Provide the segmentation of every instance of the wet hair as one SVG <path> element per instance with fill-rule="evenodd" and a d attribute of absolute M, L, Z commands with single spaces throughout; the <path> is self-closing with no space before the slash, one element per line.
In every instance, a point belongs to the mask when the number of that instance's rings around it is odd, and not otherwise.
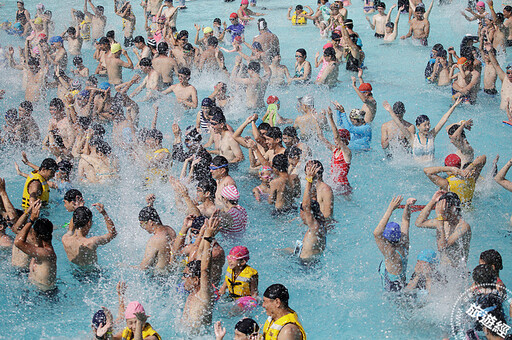
<path fill-rule="evenodd" d="M 56 171 L 58 170 L 58 166 L 55 160 L 51 158 L 47 158 L 43 160 L 40 166 L 41 171 L 43 169 Z"/>
<path fill-rule="evenodd" d="M 434 45 L 432 49 L 432 50 L 439 51 L 443 50 L 444 48 L 442 44 L 438 43 Z"/>
<path fill-rule="evenodd" d="M 448 136 L 452 136 L 455 132 L 460 126 L 459 124 L 453 124 L 448 130 Z M 461 136 L 464 138 L 466 138 L 466 136 L 464 131 L 463 129 Z"/>
<path fill-rule="evenodd" d="M 87 81 L 95 85 L 99 84 L 98 83 L 98 79 L 93 75 L 92 75 L 88 77 Z"/>
<path fill-rule="evenodd" d="M 101 153 L 104 155 L 108 155 L 110 154 L 112 149 L 111 148 L 109 144 L 105 141 L 101 139 L 97 139 L 95 143 L 94 143 L 96 147 L 96 151 Z M 92 141 L 91 144 L 92 145 L 93 145 Z"/>
<path fill-rule="evenodd" d="M 147 139 L 149 138 L 157 140 L 158 142 L 162 142 L 163 138 L 163 135 L 161 131 L 157 129 L 152 129 L 148 131 L 146 138 Z"/>
<path fill-rule="evenodd" d="M 27 63 L 30 66 L 34 66 L 39 67 L 40 63 L 38 59 L 33 57 L 29 57 Z"/>
<path fill-rule="evenodd" d="M 54 141 L 57 146 L 57 147 L 61 148 L 65 148 L 65 147 L 62 137 L 58 134 L 54 134 L 53 137 L 54 137 Z"/>
<path fill-rule="evenodd" d="M 250 318 L 245 318 L 239 321 L 238 321 L 236 325 L 235 326 L 235 330 L 245 335 L 251 335 L 256 332 L 259 332 L 259 327 L 258 323 L 254 320 Z"/>
<path fill-rule="evenodd" d="M 346 19 L 344 22 L 345 26 L 349 29 L 353 29 L 354 26 L 353 23 L 352 19 Z"/>
<path fill-rule="evenodd" d="M 20 107 L 27 111 L 28 111 L 32 112 L 33 110 L 33 104 L 29 101 L 23 101 L 22 103 L 21 101 Z"/>
<path fill-rule="evenodd" d="M 385 9 L 386 7 L 385 3 L 380 1 L 376 1 L 375 8 L 381 7 Z"/>
<path fill-rule="evenodd" d="M 227 174 L 229 171 L 229 163 L 227 159 L 223 156 L 217 155 L 219 156 L 214 157 L 212 160 L 211 164 L 216 167 L 223 166 Z"/>
<path fill-rule="evenodd" d="M 222 22 L 220 18 L 216 18 L 212 21 L 215 23 L 217 23 L 221 24 L 221 22 Z"/>
<path fill-rule="evenodd" d="M 76 66 L 83 63 L 83 59 L 79 56 L 77 56 L 73 58 L 73 65 Z"/>
<path fill-rule="evenodd" d="M 47 242 L 51 242 L 52 238 L 53 229 L 53 225 L 51 221 L 45 218 L 38 218 L 34 223 L 32 227 L 38 237 Z"/>
<path fill-rule="evenodd" d="M 84 13 L 82 11 L 76 10 L 75 13 L 76 18 L 81 19 L 83 20 L 85 17 Z"/>
<path fill-rule="evenodd" d="M 111 38 L 113 39 L 115 38 L 115 34 L 114 30 L 111 30 L 107 32 L 106 35 L 107 38 Z"/>
<path fill-rule="evenodd" d="M 84 206 L 79 207 L 74 210 L 73 214 L 73 222 L 75 228 L 81 229 L 87 225 L 92 219 L 93 215 L 90 209 Z"/>
<path fill-rule="evenodd" d="M 178 70 L 179 75 L 180 74 L 182 74 L 186 76 L 190 76 L 191 74 L 191 73 L 190 69 L 186 67 L 183 67 Z"/>
<path fill-rule="evenodd" d="M 448 192 L 444 194 L 439 198 L 439 201 L 444 200 L 446 200 L 446 204 L 448 208 L 454 206 L 456 207 L 456 211 L 460 213 L 461 207 L 461 201 L 459 197 L 456 193 L 452 192 Z"/>
<path fill-rule="evenodd" d="M 305 58 L 307 57 L 307 53 L 305 49 L 301 48 L 300 48 L 295 51 L 299 53 Z"/>
<path fill-rule="evenodd" d="M 497 278 L 496 272 L 492 267 L 490 264 L 483 264 L 475 267 L 473 271 L 472 276 L 474 283 L 478 285 L 492 285 L 496 284 Z"/>
<path fill-rule="evenodd" d="M 75 27 L 69 27 L 68 26 L 67 33 L 71 35 L 75 35 L 76 33 L 76 31 Z"/>
<path fill-rule="evenodd" d="M 66 160 L 62 160 L 58 163 L 59 171 L 65 174 L 69 174 L 71 171 L 73 167 L 72 163 Z"/>
<path fill-rule="evenodd" d="M 324 50 L 323 55 L 326 56 L 330 57 L 334 59 L 336 59 L 336 55 L 335 51 L 333 47 L 329 47 Z"/>
<path fill-rule="evenodd" d="M 427 117 L 429 116 L 423 115 L 421 115 L 417 117 L 415 122 L 416 126 L 418 126 L 422 124 L 424 122 L 428 122 L 431 120 Z"/>
<path fill-rule="evenodd" d="M 503 9 L 505 12 L 505 10 L 509 12 L 512 12 L 512 6 L 507 5 L 507 7 L 506 5 Z"/>
<path fill-rule="evenodd" d="M 99 41 L 99 44 L 104 45 L 110 45 L 110 42 L 108 38 L 106 37 L 101 37 Z"/>
<path fill-rule="evenodd" d="M 16 120 L 18 118 L 18 114 L 17 109 L 13 108 L 9 109 L 8 109 L 5 114 L 5 119 L 8 120 Z"/>
<path fill-rule="evenodd" d="M 394 28 L 394 23 L 393 22 L 389 22 L 385 24 L 385 26 L 390 28 Z"/>
<path fill-rule="evenodd" d="M 266 136 L 273 139 L 281 139 L 282 141 L 282 133 L 279 127 L 270 127 L 267 131 Z"/>
<path fill-rule="evenodd" d="M 226 123 L 226 119 L 222 109 L 216 106 L 212 108 L 210 113 L 212 117 L 210 120 L 219 123 Z"/>
<path fill-rule="evenodd" d="M 193 277 L 198 277 L 198 279 L 201 275 L 201 261 L 199 260 L 195 260 L 188 263 L 187 266 L 189 269 L 190 273 L 192 276 Z"/>
<path fill-rule="evenodd" d="M 136 36 L 133 41 L 135 42 L 133 43 L 145 43 L 145 40 L 143 36 Z"/>
<path fill-rule="evenodd" d="M 288 136 L 290 137 L 297 138 L 298 135 L 297 132 L 296 128 L 292 126 L 288 126 L 286 127 L 285 127 L 282 133 L 282 135 Z"/>
<path fill-rule="evenodd" d="M 101 137 L 105 134 L 105 130 L 103 126 L 101 124 L 97 123 L 93 123 L 91 127 L 95 136 Z"/>
<path fill-rule="evenodd" d="M 502 258 L 499 252 L 493 249 L 490 249 L 485 251 L 480 254 L 480 259 L 488 265 L 494 266 L 497 272 L 503 269 Z"/>
<path fill-rule="evenodd" d="M 208 38 L 207 43 L 208 46 L 212 46 L 214 47 L 218 46 L 218 39 L 214 36 L 212 36 Z"/>
<path fill-rule="evenodd" d="M 302 11 L 303 10 L 303 6 L 299 4 L 299 5 L 296 6 L 295 10 L 299 10 Z"/>
<path fill-rule="evenodd" d="M 188 39 L 189 33 L 188 35 L 188 31 L 184 30 L 182 30 L 177 34 L 176 39 L 177 40 L 182 40 L 184 37 Z"/>
<path fill-rule="evenodd" d="M 79 198 L 83 198 L 82 194 L 79 190 L 75 189 L 69 189 L 65 194 L 63 199 L 66 201 L 70 202 L 74 202 L 75 201 Z"/>
<path fill-rule="evenodd" d="M 93 120 L 89 117 L 81 116 L 78 117 L 78 122 L 79 126 L 86 130 L 88 129 L 92 121 Z"/>
<path fill-rule="evenodd" d="M 164 41 L 165 42 L 160 42 L 157 46 L 157 48 L 158 54 L 163 55 L 167 55 L 169 48 L 168 43 Z"/>
<path fill-rule="evenodd" d="M 447 51 L 443 49 L 443 50 L 438 51 L 437 56 L 437 57 L 446 58 L 447 56 Z"/>
<path fill-rule="evenodd" d="M 270 124 L 266 123 L 261 123 L 258 127 L 257 126 L 258 130 L 263 130 L 267 131 L 271 128 Z"/>
<path fill-rule="evenodd" d="M 104 11 L 104 7 L 102 6 L 96 6 L 96 9 L 103 13 Z"/>
<path fill-rule="evenodd" d="M 302 150 L 299 148 L 295 146 L 290 146 L 292 147 L 287 148 L 284 153 L 287 158 L 291 158 L 295 159 L 300 158 L 300 157 L 302 154 Z"/>
<path fill-rule="evenodd" d="M 148 58 L 142 58 L 139 63 L 140 66 L 143 67 L 151 67 L 152 65 L 152 61 Z"/>
<path fill-rule="evenodd" d="M 202 216 L 195 217 L 190 228 L 193 229 L 198 233 L 203 226 L 207 218 L 206 217 L 201 215 Z M 192 233 L 196 234 L 193 232 L 192 232 Z"/>
<path fill-rule="evenodd" d="M 275 155 L 272 161 L 272 167 L 279 171 L 280 172 L 286 172 L 288 171 L 289 163 L 287 157 L 283 154 L 277 154 L 279 155 Z"/>
<path fill-rule="evenodd" d="M 405 106 L 402 101 L 398 101 L 393 104 L 393 110 L 397 115 L 402 116 L 404 115 L 406 110 L 405 111 Z"/>
<path fill-rule="evenodd" d="M 217 185 L 215 181 L 213 180 L 207 179 L 206 179 L 199 181 L 197 184 L 197 188 L 199 188 L 205 193 L 209 193 L 211 198 L 213 199 L 215 196 L 217 188 Z"/>
<path fill-rule="evenodd" d="M 497 14 L 496 12 L 496 18 L 495 22 L 500 25 L 504 22 L 505 18 L 503 14 L 498 12 Z"/>
<path fill-rule="evenodd" d="M 280 284 L 273 284 L 267 288 L 264 293 L 263 296 L 269 299 L 275 300 L 275 299 L 279 298 L 281 302 L 286 306 L 283 307 L 288 307 L 289 295 L 288 290 L 284 285 Z"/>
<path fill-rule="evenodd" d="M 311 160 L 307 162 L 305 168 L 305 170 L 308 164 L 316 166 L 318 169 L 318 171 L 316 175 L 318 178 L 322 178 L 324 170 L 323 164 L 318 160 Z"/>
<path fill-rule="evenodd" d="M 248 65 L 248 70 L 254 71 L 255 73 L 259 73 L 261 67 L 259 63 L 255 61 L 251 61 Z"/>
<path fill-rule="evenodd" d="M 472 51 L 477 49 L 474 47 L 465 46 L 461 46 L 460 55 L 461 57 L 465 57 L 466 59 L 472 63 L 473 62 L 475 58 Z"/>
<path fill-rule="evenodd" d="M 140 210 L 138 217 L 139 221 L 144 222 L 151 221 L 155 222 L 159 224 L 162 224 L 160 217 L 156 210 L 152 207 L 147 206 Z"/>
<path fill-rule="evenodd" d="M 63 101 L 59 98 L 53 98 L 50 102 L 49 106 L 57 108 L 59 110 L 64 110 L 64 105 Z"/>

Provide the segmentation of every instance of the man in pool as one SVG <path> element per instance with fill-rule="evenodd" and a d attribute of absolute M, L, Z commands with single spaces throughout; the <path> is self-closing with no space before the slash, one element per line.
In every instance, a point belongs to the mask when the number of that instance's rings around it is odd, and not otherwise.
<path fill-rule="evenodd" d="M 69 261 L 83 268 L 97 264 L 97 255 L 96 251 L 99 246 L 104 245 L 110 242 L 118 235 L 113 222 L 108 215 L 102 203 L 95 203 L 94 205 L 99 213 L 103 215 L 107 228 L 108 232 L 101 236 L 87 237 L 92 225 L 92 213 L 87 207 L 83 206 L 77 207 L 73 213 L 73 220 L 74 234 L 67 233 L 61 239 Z"/>
<path fill-rule="evenodd" d="M 212 178 L 216 180 L 217 186 L 215 197 L 215 204 L 218 208 L 223 207 L 222 201 L 222 197 L 221 193 L 223 188 L 230 185 L 234 185 L 236 188 L 236 183 L 233 178 L 229 174 L 229 162 L 225 157 L 221 156 L 216 156 L 212 161 L 209 168 L 211 173 Z"/>
<path fill-rule="evenodd" d="M 295 212 L 297 208 L 295 204 L 295 199 L 300 196 L 300 181 L 297 175 L 292 175 L 288 174 L 288 166 L 289 166 L 287 157 L 283 154 L 279 154 L 272 158 L 272 167 L 276 176 L 270 183 L 270 192 L 268 200 L 268 203 L 274 205 L 275 208 L 272 214 L 277 215 Z"/>
<path fill-rule="evenodd" d="M 82 207 L 85 204 L 82 193 L 76 189 L 70 189 L 64 194 L 63 201 L 65 209 L 69 212 L 74 212 L 78 207 Z M 71 235 L 74 233 L 73 217 L 68 224 L 68 229 L 67 233 Z"/>
<path fill-rule="evenodd" d="M 467 164 L 473 162 L 474 158 L 474 151 L 472 147 L 466 137 L 465 130 L 470 131 L 473 125 L 473 119 L 467 120 L 462 120 L 458 123 L 451 124 L 445 128 L 452 144 L 457 150 L 456 154 L 461 158 L 461 166 L 463 167 Z"/>
<path fill-rule="evenodd" d="M 262 154 L 260 149 L 255 141 L 251 140 L 248 141 L 248 145 L 254 153 L 257 159 L 255 166 L 263 165 L 266 166 L 271 166 L 273 159 L 276 155 L 283 154 L 286 150 L 282 144 L 282 133 L 279 127 L 270 127 L 266 133 L 265 138 L 266 144 L 268 148 L 266 152 Z"/>
<path fill-rule="evenodd" d="M 173 84 L 173 78 L 175 73 L 178 74 L 178 66 L 174 58 L 168 55 L 169 49 L 167 42 L 160 42 L 157 46 L 158 51 L 158 55 L 152 59 L 152 65 L 155 70 L 158 74 L 162 89 L 166 89 Z"/>
<path fill-rule="evenodd" d="M 385 11 L 386 6 L 384 2 L 379 1 L 376 6 L 377 7 L 377 11 L 378 13 L 373 16 L 371 20 L 367 15 L 366 19 L 369 23 L 372 30 L 376 30 L 374 36 L 381 39 L 384 38 L 385 34 L 385 27 L 387 19 L 387 15 Z"/>
<path fill-rule="evenodd" d="M 289 307 L 289 294 L 287 288 L 281 284 L 273 284 L 265 290 L 263 297 L 263 303 L 262 305 L 268 316 L 263 328 L 263 340 L 306 340 L 306 334 L 299 320 L 297 313 Z"/>
<path fill-rule="evenodd" d="M 502 85 L 500 93 L 501 102 L 500 103 L 500 109 L 508 113 L 510 109 L 512 98 L 512 64 L 508 64 L 506 67 L 505 73 L 500 66 L 492 49 L 492 46 L 486 46 L 487 55 L 489 56 L 493 67 L 494 67 L 500 80 L 502 81 Z"/>
<path fill-rule="evenodd" d="M 245 159 L 239 144 L 237 142 L 233 137 L 233 132 L 229 130 L 226 123 L 226 119 L 220 108 L 214 108 L 214 113 L 210 121 L 212 132 L 210 139 L 214 141 L 215 149 L 209 152 L 213 154 L 217 154 L 226 158 L 229 163 L 238 163 Z"/>
<path fill-rule="evenodd" d="M 408 38 L 412 36 L 412 39 L 422 46 L 428 46 L 428 40 L 430 28 L 430 24 L 427 18 L 424 17 L 425 12 L 425 8 L 422 6 L 417 6 L 415 10 L 415 15 L 410 21 L 410 27 L 409 32 L 405 35 L 401 37 L 402 40 Z"/>
<path fill-rule="evenodd" d="M 328 184 L 323 181 L 324 168 L 321 162 L 317 160 L 310 160 L 305 164 L 305 169 L 311 168 L 315 168 L 314 174 L 310 177 L 306 177 L 306 182 L 310 179 L 312 180 L 311 195 L 313 200 L 318 202 L 320 210 L 324 218 L 326 223 L 330 223 L 333 219 L 334 197 L 332 188 Z"/>
<path fill-rule="evenodd" d="M 169 226 L 163 225 L 157 212 L 153 207 L 148 206 L 139 211 L 139 218 L 140 226 L 149 233 L 152 234 L 151 238 L 147 241 L 144 257 L 139 266 L 141 270 L 153 269 L 154 273 L 163 274 L 168 274 L 170 269 L 171 251 L 173 242 L 176 237 L 175 231 Z"/>
<path fill-rule="evenodd" d="M 57 163 L 52 158 L 45 158 L 41 164 L 39 170 L 35 170 L 30 173 L 27 178 L 23 189 L 22 204 L 22 208 L 26 209 L 37 200 L 40 200 L 42 205 L 48 204 L 50 191 L 47 181 L 51 180 L 55 176 L 55 172 L 59 169 Z"/>
<path fill-rule="evenodd" d="M 172 85 L 161 93 L 166 94 L 173 92 L 176 97 L 176 101 L 180 104 L 186 109 L 193 109 L 197 108 L 198 104 L 197 91 L 195 87 L 189 83 L 191 75 L 190 69 L 186 67 L 183 67 L 178 70 L 178 75 L 179 83 Z"/>
<path fill-rule="evenodd" d="M 461 201 L 456 193 L 439 190 L 433 196 L 429 203 L 425 206 L 416 220 L 416 226 L 423 228 L 437 229 L 437 248 L 441 256 L 441 264 L 457 269 L 462 273 L 465 269 L 468 258 L 471 238 L 472 234 L 470 225 L 461 217 Z M 432 219 L 428 219 L 430 214 L 434 209 L 438 217 Z"/>
<path fill-rule="evenodd" d="M 255 113 L 263 112 L 266 107 L 265 102 L 265 94 L 272 72 L 268 64 L 262 61 L 261 63 L 254 61 L 249 62 L 247 69 L 248 78 L 242 78 L 241 71 L 242 58 L 238 55 L 235 60 L 235 64 L 231 73 L 232 81 L 246 86 L 246 105 L 248 109 L 255 111 Z M 261 64 L 265 71 L 264 76 L 260 76 Z"/>
<path fill-rule="evenodd" d="M 85 15 L 90 18 L 91 22 L 91 39 L 94 41 L 105 35 L 104 34 L 107 18 L 104 14 L 104 6 L 96 6 L 96 7 L 92 4 L 91 0 L 85 0 L 84 11 Z M 87 8 L 88 3 L 91 7 L 93 13 L 89 12 Z"/>
<path fill-rule="evenodd" d="M 110 52 L 105 55 L 105 63 L 108 76 L 109 83 L 114 85 L 118 85 L 122 83 L 122 68 L 133 69 L 133 64 L 126 50 L 123 50 L 119 43 L 115 43 L 111 45 Z M 126 62 L 121 59 L 121 54 L 125 56 L 127 60 Z"/>
<path fill-rule="evenodd" d="M 407 138 L 403 134 L 395 122 L 392 120 L 383 124 L 381 128 L 381 144 L 382 148 L 386 151 L 387 155 L 391 156 L 394 149 L 402 147 L 406 152 L 411 153 L 411 146 L 410 146 Z M 392 109 L 393 111 L 405 127 L 414 135 L 415 129 L 414 125 L 404 119 L 405 112 L 406 112 L 404 104 L 400 101 L 396 101 L 393 105 Z"/>

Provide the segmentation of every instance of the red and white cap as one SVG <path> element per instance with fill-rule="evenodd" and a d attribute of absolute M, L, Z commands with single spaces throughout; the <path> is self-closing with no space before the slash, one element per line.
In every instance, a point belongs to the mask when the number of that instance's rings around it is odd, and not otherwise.
<path fill-rule="evenodd" d="M 227 185 L 229 186 L 224 187 L 221 192 L 222 197 L 226 198 L 226 199 L 231 201 L 235 201 L 239 200 L 240 196 L 239 191 L 238 191 L 236 186 L 232 185 Z"/>
<path fill-rule="evenodd" d="M 249 260 L 249 250 L 244 246 L 234 246 L 230 251 L 228 257 L 229 257 L 236 260 L 240 260 L 242 259 Z"/>

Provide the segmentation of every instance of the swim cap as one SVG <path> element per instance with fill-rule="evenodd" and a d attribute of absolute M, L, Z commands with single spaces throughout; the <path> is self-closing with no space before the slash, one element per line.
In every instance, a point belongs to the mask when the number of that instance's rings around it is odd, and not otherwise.
<path fill-rule="evenodd" d="M 47 35 L 43 33 L 40 33 L 38 36 L 39 39 L 42 40 L 47 39 Z"/>
<path fill-rule="evenodd" d="M 458 59 L 457 64 L 460 65 L 464 65 L 467 61 L 468 60 L 464 57 L 462 57 Z"/>
<path fill-rule="evenodd" d="M 162 224 L 159 216 L 157 211 L 153 207 L 147 206 L 142 209 L 139 213 L 138 218 L 140 222 L 144 222 L 151 221 L 155 222 L 159 224 Z"/>
<path fill-rule="evenodd" d="M 136 318 L 135 313 L 141 313 L 145 314 L 145 311 L 142 305 L 137 301 L 133 301 L 128 304 L 128 305 L 125 312 L 125 318 L 128 319 Z M 150 315 L 145 315 L 148 316 Z"/>
<path fill-rule="evenodd" d="M 148 39 L 147 45 L 150 47 L 152 47 L 156 48 L 157 44 L 155 39 Z"/>
<path fill-rule="evenodd" d="M 111 49 L 111 53 L 113 53 L 113 54 L 118 52 L 122 50 L 122 48 L 120 44 L 118 43 L 114 43 L 116 44 L 112 44 Z"/>
<path fill-rule="evenodd" d="M 454 154 L 451 154 L 446 157 L 444 162 L 446 167 L 447 166 L 448 166 L 460 168 L 461 166 L 461 159 L 458 155 Z"/>
<path fill-rule="evenodd" d="M 247 261 L 249 260 L 249 249 L 244 246 L 234 246 L 230 251 L 228 257 L 231 257 L 229 258 L 239 260 L 243 259 Z"/>
<path fill-rule="evenodd" d="M 388 223 L 387 223 L 383 233 L 383 237 L 387 240 L 392 243 L 396 243 L 400 241 L 401 235 L 401 231 L 400 226 L 398 223 L 394 222 L 390 222 Z"/>
<path fill-rule="evenodd" d="M 229 17 L 232 18 L 238 18 L 238 15 L 235 13 L 231 13 Z"/>
<path fill-rule="evenodd" d="M 100 328 L 100 324 L 105 325 L 106 323 L 106 316 L 103 309 L 99 310 L 94 314 L 92 321 L 92 325 L 96 328 Z"/>
<path fill-rule="evenodd" d="M 253 334 L 254 333 L 259 331 L 259 327 L 256 321 L 250 318 L 245 318 L 239 321 L 236 324 L 234 329 L 248 336 Z M 240 299 L 246 298 L 248 297 L 244 297 L 237 299 L 237 304 Z M 256 301 L 255 299 L 251 297 L 252 299 Z"/>
<path fill-rule="evenodd" d="M 206 34 L 214 31 L 213 30 L 211 27 L 206 27 L 203 29 L 203 33 Z"/>
<path fill-rule="evenodd" d="M 438 262 L 437 255 L 436 251 L 435 251 L 431 249 L 424 249 L 418 254 L 417 259 L 419 261 L 423 261 L 433 264 Z"/>
<path fill-rule="evenodd" d="M 364 92 L 371 92 L 372 90 L 372 88 L 371 84 L 367 83 L 362 83 L 359 87 L 359 91 Z"/>
<path fill-rule="evenodd" d="M 43 23 L 43 20 L 39 17 L 38 17 L 34 20 L 34 24 L 38 25 Z"/>
<path fill-rule="evenodd" d="M 279 102 L 279 98 L 276 96 L 269 96 L 267 99 L 267 104 L 272 104 L 278 102 Z"/>
<path fill-rule="evenodd" d="M 349 117 L 357 120 L 361 120 L 364 119 L 365 112 L 359 109 L 352 109 L 350 112 Z"/>
<path fill-rule="evenodd" d="M 248 0 L 241 0 L 241 5 L 245 5 L 249 4 Z"/>
<path fill-rule="evenodd" d="M 482 1 L 478 1 L 476 4 L 477 7 L 485 8 L 485 3 Z"/>
<path fill-rule="evenodd" d="M 324 50 L 330 47 L 331 47 L 332 49 L 333 45 L 332 43 L 326 43 L 323 47 Z"/>
<path fill-rule="evenodd" d="M 212 99 L 208 97 L 202 100 L 201 106 L 209 107 L 213 107 L 214 105 L 214 103 Z"/>
<path fill-rule="evenodd" d="M 254 42 L 252 45 L 253 48 L 259 51 L 263 51 L 262 45 L 258 42 Z"/>
<path fill-rule="evenodd" d="M 314 106 L 314 98 L 310 95 L 306 95 L 302 97 L 297 98 L 299 99 L 297 100 L 302 104 L 308 106 Z"/>
<path fill-rule="evenodd" d="M 224 187 L 221 192 L 221 196 L 231 201 L 237 201 L 240 197 L 239 191 L 237 190 L 236 186 L 232 185 L 227 185 L 229 186 Z"/>
<path fill-rule="evenodd" d="M 191 229 L 200 230 L 203 226 L 205 222 L 206 218 L 205 216 L 197 216 L 199 217 L 195 217 L 192 223 L 191 228 Z"/>
<path fill-rule="evenodd" d="M 236 41 L 240 43 L 242 42 L 242 37 L 240 36 L 236 36 L 234 39 L 234 41 Z"/>
<path fill-rule="evenodd" d="M 346 140 L 348 142 L 349 142 L 351 138 L 350 133 L 347 129 L 338 129 L 338 131 L 340 138 Z"/>
<path fill-rule="evenodd" d="M 260 176 L 262 172 L 267 171 L 271 171 L 272 173 L 272 168 L 269 166 L 261 166 L 261 168 L 259 170 L 259 174 Z"/>
<path fill-rule="evenodd" d="M 106 82 L 101 82 L 103 83 L 98 84 L 98 88 L 102 90 L 107 90 L 111 87 L 110 83 Z"/>
<path fill-rule="evenodd" d="M 83 97 L 84 98 L 88 98 L 90 94 L 91 93 L 87 90 L 83 90 L 79 92 L 79 96 Z"/>
<path fill-rule="evenodd" d="M 288 305 L 289 298 L 289 294 L 288 290 L 284 285 L 280 284 L 273 284 L 267 288 L 264 293 L 263 296 L 269 299 L 270 299 L 274 300 L 278 298 L 286 305 Z"/>
<path fill-rule="evenodd" d="M 57 43 L 62 43 L 63 41 L 62 37 L 60 36 L 54 36 L 50 38 L 49 42 L 50 44 Z"/>

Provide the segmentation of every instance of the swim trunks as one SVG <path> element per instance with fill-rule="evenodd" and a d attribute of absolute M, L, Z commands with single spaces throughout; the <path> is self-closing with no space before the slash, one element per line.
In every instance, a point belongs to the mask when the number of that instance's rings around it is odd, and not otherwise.
<path fill-rule="evenodd" d="M 496 95 L 498 93 L 496 89 L 494 88 L 492 89 L 484 89 L 484 92 L 489 95 Z"/>
<path fill-rule="evenodd" d="M 383 34 L 376 33 L 373 35 L 377 38 L 383 39 L 385 35 Z"/>

